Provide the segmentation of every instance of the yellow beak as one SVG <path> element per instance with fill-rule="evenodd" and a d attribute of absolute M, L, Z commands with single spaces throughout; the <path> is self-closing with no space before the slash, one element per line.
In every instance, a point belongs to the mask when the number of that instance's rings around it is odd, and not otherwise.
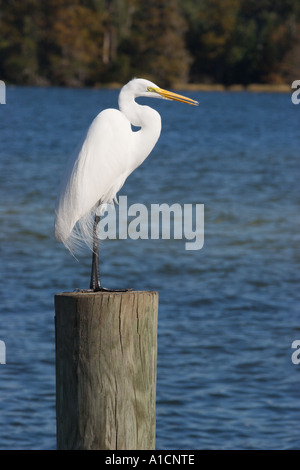
<path fill-rule="evenodd" d="M 195 106 L 199 105 L 198 101 L 196 101 L 187 97 L 174 93 L 170 91 L 159 88 L 149 88 L 148 91 L 155 92 L 159 94 L 161 96 L 166 99 L 174 100 L 185 103 L 190 104 Z"/>

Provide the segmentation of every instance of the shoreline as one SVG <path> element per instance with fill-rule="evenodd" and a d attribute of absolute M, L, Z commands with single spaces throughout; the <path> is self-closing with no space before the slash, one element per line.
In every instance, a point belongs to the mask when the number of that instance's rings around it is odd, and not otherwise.
<path fill-rule="evenodd" d="M 227 86 L 220 84 L 188 84 L 184 85 L 176 84 L 175 83 L 174 88 L 179 89 L 185 89 L 189 91 L 214 91 L 224 92 L 228 91 L 235 92 L 241 92 L 245 91 L 257 93 L 259 92 L 278 93 L 290 93 L 292 90 L 291 85 L 285 84 L 254 84 L 245 85 L 237 84 Z"/>
<path fill-rule="evenodd" d="M 278 84 L 259 84 L 253 83 L 248 85 L 236 84 L 226 86 L 226 85 L 221 84 L 190 83 L 175 83 L 168 88 L 172 89 L 177 90 L 213 92 L 244 92 L 244 91 L 256 93 L 290 93 L 293 91 L 290 85 L 286 83 Z M 93 88 L 112 89 L 120 89 L 123 85 L 119 83 L 112 82 L 107 84 L 96 84 Z"/>
<path fill-rule="evenodd" d="M 291 93 L 293 90 L 290 84 L 257 84 L 253 83 L 248 85 L 236 84 L 226 86 L 222 84 L 189 83 L 188 83 L 175 83 L 168 87 L 171 89 L 180 91 L 219 92 L 242 92 L 265 93 Z M 97 83 L 92 86 L 83 86 L 59 85 L 46 83 L 38 84 L 29 84 L 23 85 L 10 83 L 6 83 L 6 86 L 11 87 L 26 87 L 49 88 L 91 89 L 107 89 L 118 90 L 122 88 L 123 84 L 115 82 L 109 83 Z"/>

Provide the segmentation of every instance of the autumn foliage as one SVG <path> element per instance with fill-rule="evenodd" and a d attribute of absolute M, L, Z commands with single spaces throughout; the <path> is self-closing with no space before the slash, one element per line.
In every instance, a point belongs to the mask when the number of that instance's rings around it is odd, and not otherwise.
<path fill-rule="evenodd" d="M 275 83 L 290 82 L 300 76 L 300 2 L 292 0 L 189 0 L 23 0 L 0 0 L 0 78 L 12 83 L 41 85 L 92 86 L 114 82 L 123 83 L 135 76 L 143 76 L 151 79 L 162 85 L 171 85 L 175 83 L 221 83 L 227 85 L 235 83 Z"/>

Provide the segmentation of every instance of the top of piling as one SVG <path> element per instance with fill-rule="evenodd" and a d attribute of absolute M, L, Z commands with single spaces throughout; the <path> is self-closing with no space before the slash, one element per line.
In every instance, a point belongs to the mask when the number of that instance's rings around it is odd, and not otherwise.
<path fill-rule="evenodd" d="M 133 290 L 123 291 L 95 291 L 97 292 L 86 290 L 77 290 L 77 289 L 73 291 L 69 291 L 57 293 L 56 292 L 55 296 L 89 296 L 110 295 L 119 295 L 138 294 L 145 294 L 145 293 L 158 295 L 158 291 Z"/>

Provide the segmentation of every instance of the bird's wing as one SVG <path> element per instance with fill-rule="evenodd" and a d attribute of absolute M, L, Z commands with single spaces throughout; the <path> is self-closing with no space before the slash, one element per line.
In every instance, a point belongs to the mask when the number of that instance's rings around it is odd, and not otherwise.
<path fill-rule="evenodd" d="M 126 178 L 132 172 L 130 160 L 132 141 L 132 132 L 130 123 L 120 111 L 113 109 L 109 109 L 102 112 L 95 118 L 90 127 L 79 151 L 70 159 L 63 178 L 59 197 L 57 203 L 56 209 L 55 238 L 65 243 L 77 222 L 94 208 L 98 201 L 105 202 L 112 202 L 117 192 L 122 186 Z"/>

